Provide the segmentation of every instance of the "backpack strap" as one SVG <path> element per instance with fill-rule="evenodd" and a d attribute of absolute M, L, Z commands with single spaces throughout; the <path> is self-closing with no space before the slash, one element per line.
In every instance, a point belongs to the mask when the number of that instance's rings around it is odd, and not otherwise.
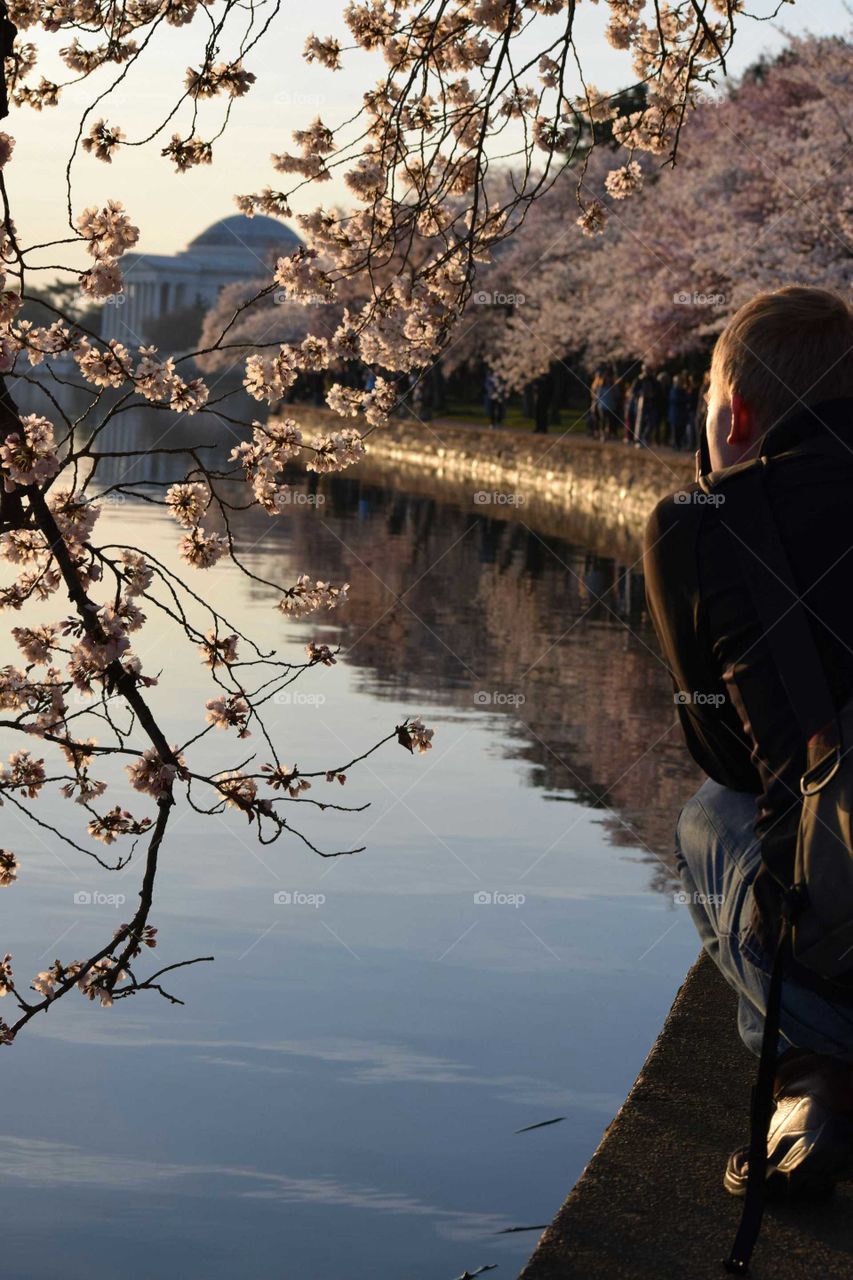
<path fill-rule="evenodd" d="M 703 489 L 725 499 L 718 507 L 720 521 L 734 537 L 744 574 L 770 653 L 807 746 L 807 774 L 830 754 L 837 760 L 841 749 L 836 710 L 805 606 L 792 573 L 766 491 L 768 459 L 761 457 L 730 472 L 716 486 L 711 476 L 699 481 Z M 796 911 L 796 895 L 792 890 L 786 896 L 768 989 L 759 1066 L 752 1101 L 747 1186 L 741 1220 L 730 1252 L 723 1265 L 730 1274 L 746 1274 L 761 1227 L 764 1208 L 768 1133 L 773 1110 L 773 1091 L 780 1024 L 782 984 L 792 953 L 792 918 Z M 834 441 L 828 441 L 829 448 L 814 451 L 834 453 Z"/>
<path fill-rule="evenodd" d="M 752 1100 L 747 1185 L 742 1215 L 730 1253 L 723 1262 L 726 1271 L 732 1274 L 744 1274 L 748 1271 L 751 1257 L 760 1232 L 764 1209 L 767 1160 L 767 1139 L 773 1111 L 775 1070 L 779 1033 L 783 974 L 791 954 L 791 922 L 786 915 L 782 921 L 768 990 L 758 1072 Z"/>
<path fill-rule="evenodd" d="M 841 437 L 828 432 L 823 432 L 802 442 L 796 443 L 790 448 L 772 455 L 773 461 L 778 461 L 812 455 L 829 457 L 844 463 L 849 467 L 853 464 L 853 450 Z M 760 460 L 766 463 L 771 459 L 762 452 Z"/>

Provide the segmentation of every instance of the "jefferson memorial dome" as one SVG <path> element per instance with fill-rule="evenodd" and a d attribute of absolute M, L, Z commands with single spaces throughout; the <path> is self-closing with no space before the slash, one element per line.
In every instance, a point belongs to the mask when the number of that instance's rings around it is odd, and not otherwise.
<path fill-rule="evenodd" d="M 125 283 L 123 301 L 104 305 L 102 315 L 102 338 L 113 338 L 132 346 L 143 344 L 148 323 L 169 313 L 197 306 L 212 307 L 224 285 L 268 276 L 276 258 L 293 252 L 302 242 L 289 226 L 271 217 L 236 214 L 222 218 L 197 235 L 184 250 L 175 255 L 126 254 L 120 263 Z"/>

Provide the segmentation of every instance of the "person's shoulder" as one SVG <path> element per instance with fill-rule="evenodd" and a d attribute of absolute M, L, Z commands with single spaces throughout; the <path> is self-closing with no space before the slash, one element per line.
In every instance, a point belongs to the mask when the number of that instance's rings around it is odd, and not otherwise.
<path fill-rule="evenodd" d="M 662 617 L 673 609 L 675 600 L 693 599 L 698 581 L 698 546 L 700 531 L 705 515 L 704 493 L 698 484 L 692 483 L 662 498 L 651 513 L 646 527 L 643 552 L 643 567 L 647 598 L 654 613 Z"/>
<path fill-rule="evenodd" d="M 698 483 L 691 483 L 661 499 L 652 511 L 646 526 L 643 548 L 643 566 L 647 579 L 672 582 L 679 580 L 685 590 L 696 580 L 701 545 L 711 524 L 715 524 L 716 505 Z"/>
<path fill-rule="evenodd" d="M 645 541 L 646 550 L 664 540 L 668 540 L 674 533 L 684 537 L 697 528 L 702 519 L 706 502 L 706 497 L 699 484 L 694 482 L 662 498 L 653 509 L 646 526 Z"/>

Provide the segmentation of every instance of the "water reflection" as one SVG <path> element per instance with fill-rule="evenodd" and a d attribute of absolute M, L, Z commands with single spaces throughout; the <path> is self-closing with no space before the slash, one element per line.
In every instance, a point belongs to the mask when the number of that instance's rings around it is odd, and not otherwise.
<path fill-rule="evenodd" d="M 319 622 L 281 620 L 264 588 L 227 569 L 201 580 L 212 601 L 286 656 L 312 638 L 343 646 L 342 660 L 315 684 L 327 701 L 277 706 L 273 731 L 313 767 L 378 736 L 403 713 L 421 712 L 438 727 L 435 750 L 418 763 L 397 750 L 347 782 L 348 800 L 373 804 L 364 815 L 322 815 L 366 854 L 328 865 L 299 848 L 250 849 L 238 819 L 211 822 L 181 811 L 163 866 L 156 911 L 164 962 L 215 951 L 216 964 L 186 980 L 184 1009 L 136 999 L 106 1013 L 87 1005 L 57 1009 L 2 1060 L 8 1094 L 18 1101 L 0 1136 L 5 1176 L 7 1268 L 14 1277 L 224 1280 L 235 1272 L 311 1280 L 329 1276 L 444 1280 L 491 1261 L 513 1275 L 533 1241 L 499 1231 L 549 1219 L 590 1154 L 638 1068 L 695 948 L 689 922 L 672 908 L 669 846 L 673 817 L 693 781 L 676 731 L 670 688 L 649 633 L 637 570 L 529 522 L 492 519 L 473 506 L 374 484 L 355 474 L 298 482 L 316 503 L 298 501 L 278 520 L 247 512 L 238 523 L 240 555 L 261 576 L 292 581 L 298 573 L 352 583 L 351 604 Z M 59 954 L 83 953 L 111 919 L 107 908 L 76 909 L 72 898 L 91 870 L 57 860 L 49 842 L 15 827 L 26 875 L 3 902 L 5 939 L 25 975 Z M 178 736 L 196 725 L 209 690 L 196 655 L 175 648 L 165 630 L 150 652 L 166 668 L 155 698 Z M 163 416 L 144 412 L 119 419 L 110 439 L 116 452 L 140 440 L 211 440 L 222 459 L 233 441 L 226 425 L 200 416 L 171 428 Z M 102 517 L 112 534 L 174 560 L 175 527 L 157 506 L 109 502 Z M 272 894 L 295 889 L 324 894 L 322 910 L 275 906 Z M 158 453 L 133 478 L 177 479 L 174 457 Z M 126 474 L 118 458 L 105 463 L 102 481 L 114 484 Z M 521 1135 L 516 1129 L 558 1115 L 564 1123 Z"/>
<path fill-rule="evenodd" d="M 436 500 L 383 490 L 356 478 L 326 478 L 320 487 L 326 502 L 306 517 L 280 521 L 252 554 L 265 576 L 274 572 L 277 540 L 286 540 L 303 563 L 330 566 L 331 579 L 353 581 L 352 605 L 331 626 L 360 677 L 360 687 L 377 697 L 398 699 L 438 695 L 444 704 L 501 718 L 512 737 L 504 753 L 528 764 L 527 784 L 607 812 L 602 819 L 615 844 L 643 847 L 661 887 L 671 887 L 660 861 L 671 862 L 673 818 L 698 775 L 685 753 L 677 725 L 670 684 L 646 616 L 642 576 L 638 569 L 578 548 L 521 523 L 511 523 L 441 505 Z M 246 537 L 257 537 L 257 520 L 247 520 Z"/>

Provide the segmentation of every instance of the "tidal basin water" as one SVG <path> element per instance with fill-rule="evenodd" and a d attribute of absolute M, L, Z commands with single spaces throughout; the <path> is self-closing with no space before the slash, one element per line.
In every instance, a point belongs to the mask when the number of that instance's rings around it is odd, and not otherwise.
<path fill-rule="evenodd" d="M 227 567 L 192 575 L 193 585 L 265 645 L 298 662 L 309 639 L 343 647 L 336 667 L 312 670 L 268 714 L 284 758 L 308 770 L 344 763 L 412 713 L 436 728 L 433 750 L 414 759 L 393 743 L 352 772 L 332 798 L 371 806 L 358 815 L 298 809 L 301 830 L 324 848 L 366 844 L 357 856 L 324 861 L 295 839 L 260 848 L 242 817 L 204 817 L 179 804 L 162 857 L 152 922 L 160 929 L 159 965 L 210 953 L 216 961 L 174 974 L 169 987 L 187 1003 L 174 1007 L 150 992 L 103 1010 L 73 993 L 0 1053 L 5 1099 L 0 1140 L 4 1206 L 4 1274 L 17 1280 L 225 1280 L 236 1275 L 301 1280 L 445 1280 L 494 1262 L 501 1278 L 516 1274 L 539 1234 L 510 1229 L 548 1223 L 625 1096 L 697 947 L 671 871 L 671 825 L 693 779 L 675 724 L 672 694 L 646 621 L 637 569 L 622 565 L 508 519 L 366 484 L 356 477 L 329 479 L 277 521 L 251 516 L 238 527 L 240 555 L 256 574 L 290 583 L 299 573 L 351 584 L 351 602 L 337 613 L 289 622 L 273 609 L 272 593 Z M 7 803 L 2 843 L 21 856 L 20 882 L 1 893 L 3 944 L 23 981 L 54 960 L 84 956 L 133 910 L 137 865 L 112 875 L 32 827 Z M 196 650 L 155 620 L 136 647 L 147 670 L 162 673 L 150 700 L 176 743 L 200 728 L 212 689 Z M 98 531 L 174 562 L 178 529 L 159 507 L 128 500 L 106 503 Z M 193 758 L 229 768 L 263 744 L 214 733 Z M 57 798 L 37 811 L 85 830 L 80 809 Z M 519 1134 L 519 1129 L 561 1116 L 561 1123 Z M 4 735 L 4 753 L 21 744 Z"/>

